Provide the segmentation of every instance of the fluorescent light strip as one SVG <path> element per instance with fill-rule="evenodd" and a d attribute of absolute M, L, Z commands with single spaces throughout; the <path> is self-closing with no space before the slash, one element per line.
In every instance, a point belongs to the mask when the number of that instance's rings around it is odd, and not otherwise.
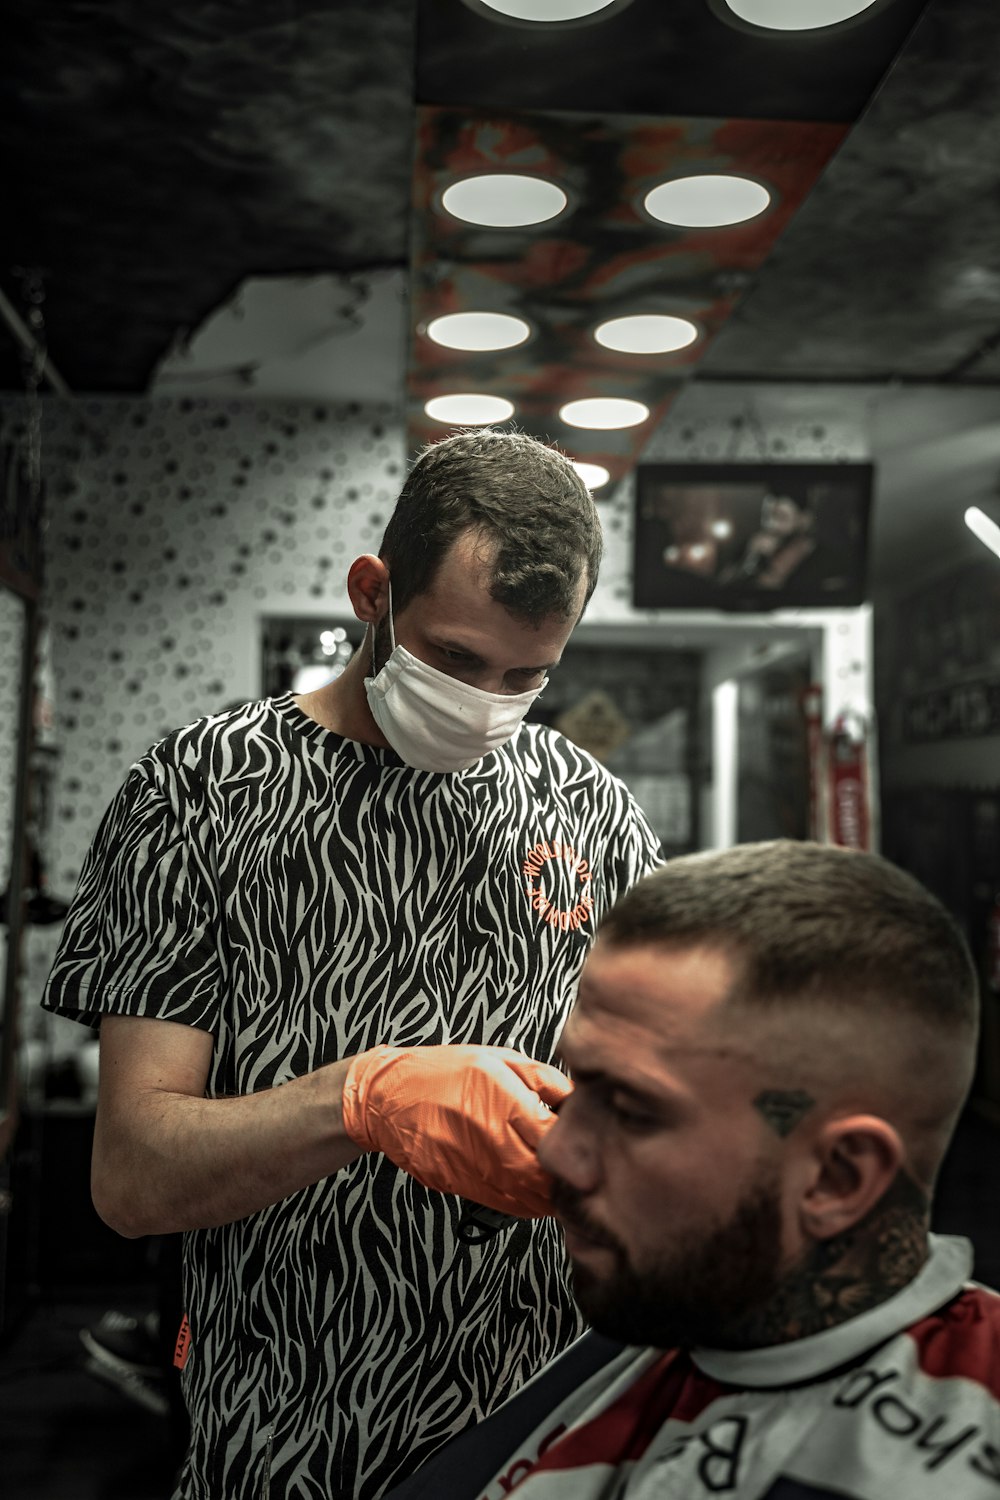
<path fill-rule="evenodd" d="M 965 523 L 973 533 L 987 548 L 1000 557 L 1000 527 L 978 507 L 969 507 L 964 514 Z"/>

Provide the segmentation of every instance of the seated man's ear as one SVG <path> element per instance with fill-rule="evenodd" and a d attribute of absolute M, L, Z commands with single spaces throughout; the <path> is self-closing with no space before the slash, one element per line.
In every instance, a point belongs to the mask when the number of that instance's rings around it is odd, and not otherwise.
<path fill-rule="evenodd" d="M 889 1123 L 874 1115 L 855 1115 L 828 1121 L 814 1142 L 812 1179 L 800 1201 L 800 1221 L 803 1231 L 814 1240 L 828 1239 L 853 1227 L 875 1207 L 891 1187 L 904 1163 L 905 1151 L 899 1134 Z"/>

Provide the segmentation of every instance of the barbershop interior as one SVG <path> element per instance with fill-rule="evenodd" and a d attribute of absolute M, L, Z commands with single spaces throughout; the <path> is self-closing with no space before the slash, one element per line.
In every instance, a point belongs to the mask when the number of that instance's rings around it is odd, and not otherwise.
<path fill-rule="evenodd" d="M 378 546 L 409 467 L 426 445 L 481 426 L 524 432 L 567 455 L 595 499 L 605 539 L 598 585 L 530 719 L 552 727 L 626 783 L 667 858 L 779 838 L 876 851 L 921 881 L 958 920 L 979 974 L 983 1018 L 974 1081 L 937 1185 L 933 1226 L 973 1240 L 977 1280 L 1000 1286 L 1000 192 L 1000 7 L 990 0 L 196 0 L 196 4 L 38 0 L 18 7 L 4 46 L 5 207 L 0 287 L 0 1463 L 9 1500 L 159 1500 L 170 1495 L 186 1422 L 174 1370 L 159 1362 L 165 1321 L 181 1313 L 178 1236 L 122 1238 L 93 1209 L 89 1178 L 99 1074 L 99 1032 L 40 1004 L 85 858 L 107 807 L 135 760 L 178 727 L 273 695 L 310 693 L 337 679 L 366 639 L 345 584 L 352 560 Z"/>

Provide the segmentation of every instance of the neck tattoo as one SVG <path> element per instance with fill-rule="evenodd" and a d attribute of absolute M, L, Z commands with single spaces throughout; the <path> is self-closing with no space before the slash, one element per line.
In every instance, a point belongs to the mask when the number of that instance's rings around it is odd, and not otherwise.
<path fill-rule="evenodd" d="M 738 1331 L 738 1347 L 767 1346 L 817 1334 L 855 1317 L 884 1302 L 912 1280 L 928 1256 L 929 1203 L 926 1195 L 906 1173 L 900 1171 L 888 1191 L 868 1215 L 845 1233 L 816 1243 L 799 1266 L 785 1276 L 766 1303 L 748 1315 Z"/>

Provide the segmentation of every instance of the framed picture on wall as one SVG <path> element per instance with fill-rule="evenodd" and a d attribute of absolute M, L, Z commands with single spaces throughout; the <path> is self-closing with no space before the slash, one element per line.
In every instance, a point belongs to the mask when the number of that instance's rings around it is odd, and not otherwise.
<path fill-rule="evenodd" d="M 869 523 L 873 470 L 870 464 L 717 463 L 639 465 L 637 471 L 634 539 L 633 604 L 640 608 L 704 608 L 716 610 L 763 611 L 790 606 L 854 606 L 865 600 Z"/>

